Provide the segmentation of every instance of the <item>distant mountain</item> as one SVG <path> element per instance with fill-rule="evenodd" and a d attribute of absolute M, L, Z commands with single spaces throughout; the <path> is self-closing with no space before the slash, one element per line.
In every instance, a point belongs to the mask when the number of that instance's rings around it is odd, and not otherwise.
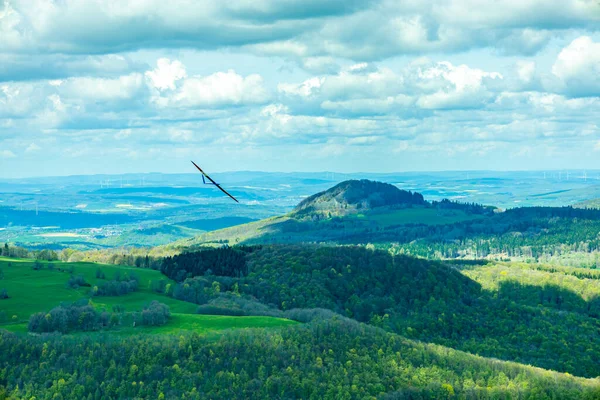
<path fill-rule="evenodd" d="M 210 244 L 304 243 L 325 242 L 362 243 L 377 239 L 374 235 L 387 235 L 384 241 L 394 241 L 398 239 L 395 232 L 405 226 L 415 226 L 420 233 L 412 232 L 409 237 L 418 237 L 430 229 L 423 227 L 447 225 L 490 217 L 494 214 L 493 208 L 475 204 L 459 203 L 447 200 L 427 202 L 420 193 L 402 190 L 391 184 L 363 179 L 345 181 L 327 190 L 315 194 L 303 200 L 288 214 L 205 233 L 200 236 L 175 243 L 170 246 L 182 250 L 194 245 Z"/>
<path fill-rule="evenodd" d="M 367 211 L 375 208 L 389 206 L 401 206 L 424 205 L 428 204 L 420 193 L 401 190 L 391 184 L 363 179 L 361 180 L 350 180 L 342 182 L 335 186 L 325 191 L 318 193 L 307 198 L 298 204 L 294 211 L 297 215 L 310 214 L 321 214 L 326 213 L 332 215 L 343 215 L 352 212 L 356 210 Z"/>

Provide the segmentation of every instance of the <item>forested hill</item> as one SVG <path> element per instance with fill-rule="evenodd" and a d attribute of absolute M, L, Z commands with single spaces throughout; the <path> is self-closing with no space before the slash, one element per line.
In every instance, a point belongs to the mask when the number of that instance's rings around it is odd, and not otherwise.
<path fill-rule="evenodd" d="M 423 205 L 427 204 L 422 195 L 415 192 L 401 190 L 391 184 L 363 179 L 361 180 L 350 180 L 342 182 L 335 186 L 325 191 L 316 194 L 309 197 L 304 200 L 295 208 L 294 213 L 301 214 L 323 211 L 335 215 L 344 214 L 348 211 L 357 209 L 366 210 L 386 206 L 411 205 Z"/>
<path fill-rule="evenodd" d="M 524 259 L 567 262 L 571 265 L 600 265 L 600 210 L 569 207 L 518 207 L 501 212 L 496 208 L 470 203 L 463 203 L 447 200 L 428 202 L 419 193 L 399 190 L 394 185 L 362 180 L 344 182 L 324 192 L 316 194 L 302 201 L 292 213 L 208 233 L 170 245 L 167 250 L 171 255 L 198 245 L 300 243 L 370 244 L 399 253 L 431 258 L 471 258 Z"/>

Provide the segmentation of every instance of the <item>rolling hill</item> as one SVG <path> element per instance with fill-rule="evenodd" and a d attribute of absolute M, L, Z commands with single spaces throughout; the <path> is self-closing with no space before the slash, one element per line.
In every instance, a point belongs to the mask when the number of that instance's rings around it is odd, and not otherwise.
<path fill-rule="evenodd" d="M 493 208 L 470 204 L 465 204 L 448 201 L 432 202 L 425 201 L 420 193 L 402 190 L 390 184 L 362 179 L 346 181 L 309 197 L 300 202 L 293 211 L 285 215 L 266 219 L 206 233 L 191 239 L 182 240 L 167 246 L 182 249 L 191 246 L 209 244 L 299 243 L 306 242 L 327 242 L 356 243 L 353 238 L 359 236 L 367 239 L 367 232 L 377 232 L 391 227 L 422 224 L 431 226 L 446 225 L 485 218 L 493 215 Z"/>
<path fill-rule="evenodd" d="M 0 257 L 0 269 L 3 277 L 0 281 L 0 289 L 6 289 L 9 298 L 0 300 L 0 329 L 18 332 L 27 332 L 27 322 L 32 314 L 39 312 L 45 312 L 63 303 L 71 303 L 90 298 L 92 287 L 100 284 L 107 279 L 113 279 L 116 273 L 122 276 L 135 275 L 139 280 L 139 287 L 137 291 L 120 296 L 105 296 L 91 297 L 91 303 L 95 308 L 111 310 L 115 306 L 119 306 L 126 312 L 140 311 L 143 306 L 155 300 L 168 305 L 174 316 L 164 327 L 141 327 L 137 329 L 120 328 L 114 333 L 125 334 L 146 333 L 176 333 L 182 330 L 186 330 L 203 333 L 235 328 L 284 326 L 292 321 L 266 317 L 255 317 L 241 318 L 226 316 L 217 317 L 213 316 L 197 315 L 197 305 L 176 299 L 152 290 L 152 283 L 161 280 L 170 281 L 158 271 L 141 268 L 81 262 L 77 263 L 43 262 L 39 270 L 32 269 L 36 261 Z M 91 285 L 74 289 L 67 286 L 70 275 L 80 275 Z M 97 277 L 98 270 L 107 277 L 103 280 Z"/>
<path fill-rule="evenodd" d="M 408 207 L 414 205 L 426 205 L 422 195 L 408 191 L 401 190 L 390 184 L 362 179 L 364 180 L 353 180 L 345 181 L 325 191 L 316 194 L 305 199 L 295 208 L 293 213 L 297 216 L 312 216 L 320 214 L 331 216 L 343 215 L 361 210 L 368 211 L 376 208 L 388 206 L 403 206 Z"/>

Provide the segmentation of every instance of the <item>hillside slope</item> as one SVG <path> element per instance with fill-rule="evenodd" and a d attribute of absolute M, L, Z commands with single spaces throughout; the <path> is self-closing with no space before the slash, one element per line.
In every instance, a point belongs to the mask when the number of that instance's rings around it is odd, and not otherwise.
<path fill-rule="evenodd" d="M 327 190 L 311 196 L 301 201 L 291 213 L 203 234 L 194 238 L 182 240 L 168 246 L 172 249 L 184 249 L 194 245 L 231 244 L 330 242 L 347 243 L 365 243 L 356 239 L 358 237 L 366 237 L 368 232 L 379 232 L 394 227 L 408 225 L 426 225 L 431 226 L 446 225 L 488 217 L 493 214 L 493 208 L 472 204 L 463 204 L 446 200 L 439 202 L 427 202 L 420 193 L 401 190 L 390 184 L 362 179 L 345 181 Z"/>

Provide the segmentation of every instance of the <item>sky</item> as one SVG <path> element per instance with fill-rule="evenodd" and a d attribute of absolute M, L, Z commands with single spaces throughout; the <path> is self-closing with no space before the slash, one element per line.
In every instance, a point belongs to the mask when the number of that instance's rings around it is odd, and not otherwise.
<path fill-rule="evenodd" d="M 227 0 L 0 0 L 0 179 L 35 176 L 153 172 L 192 172 L 191 158 L 208 171 L 260 170 L 269 171 L 401 172 L 406 171 L 600 169 L 600 0 Z"/>

